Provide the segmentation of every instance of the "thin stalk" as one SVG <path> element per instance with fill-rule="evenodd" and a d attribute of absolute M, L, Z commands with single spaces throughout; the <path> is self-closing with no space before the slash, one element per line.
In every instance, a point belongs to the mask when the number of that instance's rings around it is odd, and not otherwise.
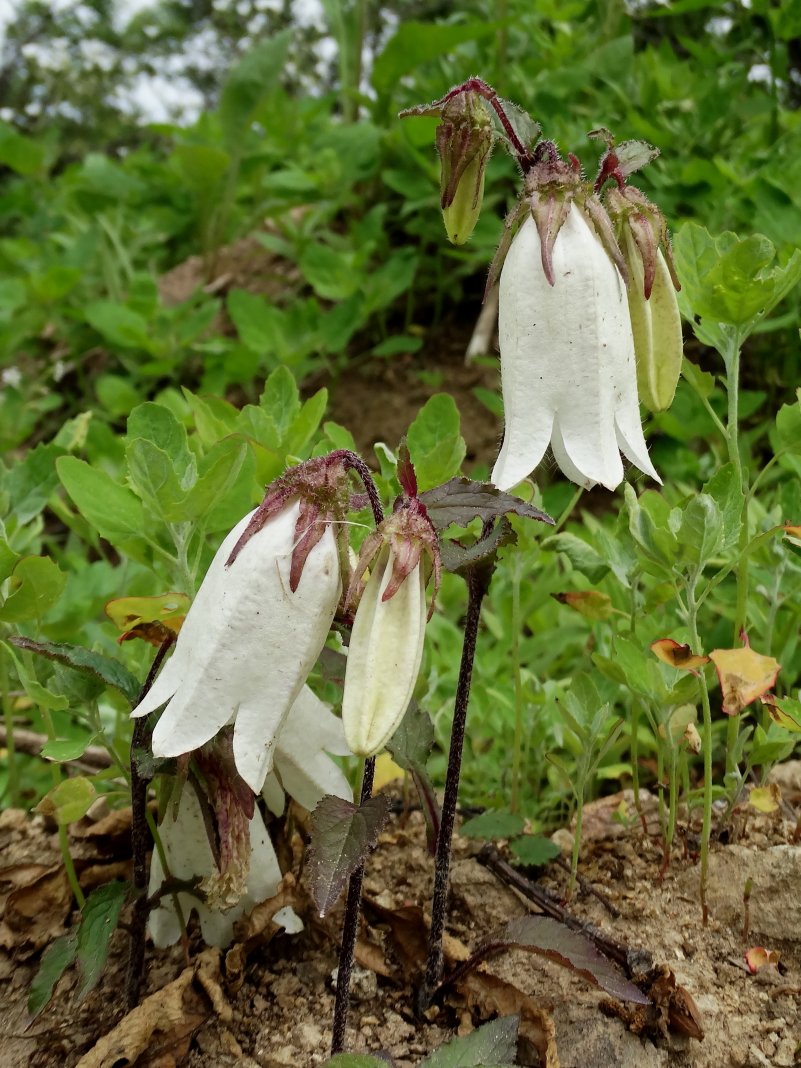
<path fill-rule="evenodd" d="M 4 651 L 0 650 L 0 698 L 2 702 L 3 717 L 6 733 L 5 743 L 8 784 L 8 801 L 10 807 L 17 808 L 20 802 L 20 792 L 19 775 L 14 738 L 13 703 L 10 696 L 10 684 L 7 660 Z"/>
<path fill-rule="evenodd" d="M 515 813 L 519 812 L 521 757 L 523 730 L 523 698 L 522 673 L 520 655 L 520 634 L 522 623 L 520 601 L 521 571 L 519 557 L 515 557 L 512 573 L 512 617 L 511 621 L 512 637 L 511 651 L 514 697 L 515 722 L 512 767 L 511 800 L 510 804 L 511 812 Z"/>
<path fill-rule="evenodd" d="M 564 509 L 550 532 L 551 536 L 559 532 L 570 517 L 575 509 L 584 492 L 583 487 L 578 486 L 568 503 Z"/>
<path fill-rule="evenodd" d="M 132 813 L 131 835 L 132 841 L 134 902 L 130 928 L 129 949 L 126 982 L 126 997 L 128 1008 L 132 1009 L 137 1005 L 144 972 L 145 948 L 145 934 L 148 912 L 147 889 L 147 853 L 150 842 L 150 836 L 147 819 L 147 796 L 151 777 L 144 774 L 140 769 L 136 759 L 136 751 L 149 747 L 151 730 L 148 717 L 140 717 L 134 723 L 131 744 L 130 773 Z M 172 636 L 163 642 L 156 654 L 136 703 L 140 703 L 151 689 L 166 654 L 175 640 Z"/>
<path fill-rule="evenodd" d="M 643 832 L 647 834 L 647 824 L 642 807 L 640 796 L 639 757 L 639 704 L 635 699 L 631 707 L 631 720 L 630 755 L 632 771 L 632 788 L 634 796 L 634 806 L 640 820 Z"/>
<path fill-rule="evenodd" d="M 343 1051 L 345 1047 L 345 1037 L 350 991 L 350 985 L 358 927 L 361 896 L 364 873 L 364 863 L 352 873 L 349 881 L 343 925 L 342 942 L 340 951 L 333 1022 L 331 1052 L 332 1056 Z M 375 769 L 375 757 L 370 757 L 365 762 L 360 798 L 361 805 L 371 798 Z"/>
<path fill-rule="evenodd" d="M 79 908 L 83 909 L 85 902 L 85 898 L 78 879 L 70 851 L 67 827 L 59 822 L 58 827 L 59 846 L 67 877 L 73 896 Z M 57 737 L 50 710 L 40 705 L 40 709 L 48 738 L 52 741 Z M 54 787 L 58 786 L 63 779 L 61 767 L 57 764 L 52 764 L 51 773 Z"/>
<path fill-rule="evenodd" d="M 707 894 L 709 847 L 712 817 L 712 716 L 706 677 L 702 668 L 699 673 L 703 714 L 702 739 L 704 775 L 703 798 L 703 817 L 701 843 L 701 874 L 700 893 L 703 926 L 707 926 L 708 918 Z M 697 607 L 695 595 L 696 576 L 691 576 L 687 584 L 687 626 L 693 651 L 697 651 L 701 648 L 697 625 Z"/>
<path fill-rule="evenodd" d="M 435 861 L 435 877 L 432 904 L 432 914 L 427 963 L 423 983 L 418 996 L 418 1006 L 421 1012 L 429 1006 L 442 977 L 443 965 L 443 953 L 442 944 L 446 917 L 451 851 L 470 691 L 482 602 L 489 584 L 472 568 L 467 575 L 468 600 L 459 673 L 456 691 L 448 764 Z"/>
<path fill-rule="evenodd" d="M 571 856 L 570 879 L 565 896 L 566 900 L 570 900 L 576 888 L 578 866 L 581 845 L 583 825 L 583 812 L 585 801 L 586 780 L 582 778 L 575 793 L 577 806 L 576 811 L 576 823 Z"/>

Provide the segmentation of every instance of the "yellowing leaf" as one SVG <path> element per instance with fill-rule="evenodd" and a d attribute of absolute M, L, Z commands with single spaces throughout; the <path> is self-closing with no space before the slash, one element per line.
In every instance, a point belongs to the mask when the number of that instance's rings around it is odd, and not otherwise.
<path fill-rule="evenodd" d="M 738 714 L 749 704 L 766 693 L 772 688 L 781 665 L 772 657 L 765 656 L 756 652 L 748 646 L 737 649 L 720 649 L 710 652 L 710 658 L 716 667 L 723 695 L 722 710 L 729 715 Z"/>
<path fill-rule="evenodd" d="M 775 811 L 779 808 L 779 804 L 781 800 L 781 793 L 777 783 L 771 783 L 763 787 L 756 787 L 751 790 L 749 796 L 749 804 L 758 811 L 764 813 L 770 813 Z"/>
<path fill-rule="evenodd" d="M 607 620 L 612 614 L 612 604 L 609 596 L 595 590 L 586 591 L 570 591 L 551 594 L 555 600 L 572 608 L 591 621 Z"/>
<path fill-rule="evenodd" d="M 772 951 L 760 946 L 756 946 L 748 950 L 744 956 L 746 964 L 750 973 L 755 974 L 764 968 L 769 967 L 777 968 L 781 954 L 777 951 Z"/>
<path fill-rule="evenodd" d="M 185 594 L 177 592 L 169 592 L 162 595 L 118 598 L 108 602 L 105 607 L 106 614 L 123 633 L 120 638 L 120 642 L 136 638 L 140 638 L 156 646 L 160 646 L 166 637 L 178 633 L 191 604 L 190 598 Z"/>
<path fill-rule="evenodd" d="M 679 643 L 669 638 L 663 638 L 651 643 L 650 648 L 657 657 L 665 663 L 674 668 L 693 671 L 709 661 L 709 657 L 699 654 L 694 654 L 689 645 Z"/>
<path fill-rule="evenodd" d="M 782 728 L 792 733 L 801 733 L 801 701 L 786 697 L 780 699 L 771 694 L 767 694 L 761 698 L 763 704 L 767 709 L 773 721 Z"/>
<path fill-rule="evenodd" d="M 89 779 L 83 776 L 79 776 L 64 780 L 54 787 L 42 798 L 35 810 L 54 817 L 59 826 L 63 826 L 82 818 L 88 810 L 96 796 L 95 788 Z"/>

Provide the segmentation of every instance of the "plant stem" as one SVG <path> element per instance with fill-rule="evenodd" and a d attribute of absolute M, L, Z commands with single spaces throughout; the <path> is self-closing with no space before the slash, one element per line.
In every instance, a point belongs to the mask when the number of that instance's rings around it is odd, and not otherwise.
<path fill-rule="evenodd" d="M 129 1010 L 137 1006 L 144 970 L 145 948 L 145 935 L 148 912 L 147 889 L 147 851 L 151 840 L 147 822 L 147 794 L 151 777 L 141 772 L 136 757 L 136 750 L 149 747 L 151 730 L 148 716 L 135 719 L 132 736 L 130 766 L 132 818 L 131 826 L 133 867 L 133 889 L 135 896 L 131 921 L 126 982 L 126 999 Z M 175 640 L 172 636 L 164 640 L 156 654 L 136 703 L 140 703 L 151 689 L 166 654 Z"/>
<path fill-rule="evenodd" d="M 703 926 L 708 924 L 708 907 L 706 897 L 708 877 L 708 863 L 712 813 L 712 718 L 706 677 L 702 666 L 699 673 L 703 715 L 702 738 L 704 773 L 703 798 L 703 818 L 701 842 L 701 872 L 700 893 Z M 691 575 L 687 583 L 687 614 L 686 619 L 691 645 L 694 653 L 701 649 L 697 626 L 697 607 L 695 593 L 697 575 Z"/>
<path fill-rule="evenodd" d="M 511 626 L 512 632 L 511 647 L 512 669 L 514 688 L 514 699 L 515 721 L 512 766 L 511 796 L 510 807 L 512 813 L 519 812 L 520 796 L 520 778 L 523 729 L 523 698 L 522 675 L 520 656 L 520 632 L 522 623 L 520 605 L 521 568 L 519 556 L 515 556 L 512 568 L 512 613 Z"/>
<path fill-rule="evenodd" d="M 571 856 L 570 879 L 565 896 L 565 900 L 570 900 L 575 891 L 582 836 L 583 812 L 585 800 L 585 791 L 586 783 L 583 776 L 576 791 L 576 823 Z"/>
<path fill-rule="evenodd" d="M 448 765 L 435 861 L 435 878 L 432 902 L 432 914 L 427 963 L 423 983 L 418 995 L 418 1006 L 421 1012 L 428 1007 L 441 980 L 443 968 L 443 952 L 442 945 L 446 914 L 452 839 L 454 827 L 468 706 L 482 602 L 490 583 L 473 567 L 467 574 L 468 600 L 462 651 L 455 700 Z"/>
<path fill-rule="evenodd" d="M 73 895 L 78 907 L 82 909 L 85 903 L 85 898 L 79 882 L 70 851 L 67 827 L 59 822 L 58 827 L 59 846 L 67 877 Z M 40 705 L 41 713 L 48 739 L 52 742 L 57 737 L 50 710 Z M 54 788 L 62 782 L 62 768 L 57 764 L 53 764 L 51 772 Z"/>
<path fill-rule="evenodd" d="M 10 686 L 9 675 L 5 651 L 0 648 L 0 699 L 2 703 L 3 717 L 6 735 L 5 740 L 8 786 L 8 807 L 17 808 L 20 801 L 20 792 L 18 768 L 14 738 L 13 703 L 10 696 Z"/>
<path fill-rule="evenodd" d="M 345 1047 L 345 1034 L 349 1002 L 350 984 L 357 934 L 364 869 L 363 863 L 352 874 L 349 881 L 343 924 L 342 942 L 340 951 L 333 1022 L 331 1052 L 332 1056 L 343 1051 Z M 370 757 L 365 762 L 360 798 L 361 805 L 371 798 L 375 769 L 375 757 Z"/>

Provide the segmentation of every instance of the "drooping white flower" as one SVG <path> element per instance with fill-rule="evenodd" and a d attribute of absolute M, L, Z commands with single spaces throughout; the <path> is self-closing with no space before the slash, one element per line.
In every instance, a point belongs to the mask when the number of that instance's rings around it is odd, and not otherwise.
<path fill-rule="evenodd" d="M 244 888 L 234 904 L 225 909 L 207 904 L 188 892 L 181 891 L 177 896 L 186 921 L 194 909 L 198 915 L 204 940 L 208 945 L 225 946 L 232 941 L 234 923 L 258 904 L 276 893 L 282 877 L 277 858 L 261 815 L 257 808 L 247 824 L 249 867 Z M 178 800 L 171 799 L 159 830 L 171 877 L 179 881 L 201 877 L 201 891 L 219 882 L 220 872 L 213 856 L 199 800 L 192 783 L 185 783 Z M 177 941 L 181 934 L 181 928 L 172 895 L 165 895 L 151 912 L 147 926 L 156 947 L 164 947 Z M 154 894 L 164 883 L 164 871 L 158 853 L 154 850 L 151 864 L 149 894 Z"/>
<path fill-rule="evenodd" d="M 549 282 L 542 267 L 542 246 L 537 226 L 530 216 L 523 222 L 508 251 L 500 278 L 499 331 L 505 430 L 502 448 L 491 477 L 500 489 L 510 489 L 534 470 L 550 444 L 557 464 L 568 478 L 587 489 L 597 483 L 613 490 L 624 478 L 620 452 L 657 481 L 661 481 L 650 460 L 642 431 L 637 393 L 634 347 L 624 282 L 580 210 L 571 203 L 552 248 L 553 286 Z"/>
<path fill-rule="evenodd" d="M 352 801 L 352 789 L 342 769 L 331 759 L 331 755 L 350 755 L 351 751 L 346 742 L 342 721 L 333 714 L 329 706 L 314 694 L 308 686 L 304 686 L 294 703 L 277 739 L 273 770 L 266 778 L 262 793 L 271 811 L 280 816 L 285 809 L 286 793 L 310 812 L 324 795 L 328 794 Z"/>
<path fill-rule="evenodd" d="M 151 690 L 131 715 L 142 717 L 168 702 L 153 732 L 153 753 L 158 757 L 176 757 L 204 745 L 228 723 L 234 723 L 233 753 L 239 775 L 258 794 L 272 765 L 277 734 L 325 642 L 341 592 L 340 567 L 335 535 L 330 524 L 321 533 L 296 530 L 302 506 L 295 498 L 276 511 L 248 538 L 244 538 L 233 562 L 228 560 L 255 513 L 248 515 L 229 533 L 213 560 L 180 631 L 175 649 Z M 293 550 L 303 538 L 311 545 L 300 568 L 293 569 Z"/>

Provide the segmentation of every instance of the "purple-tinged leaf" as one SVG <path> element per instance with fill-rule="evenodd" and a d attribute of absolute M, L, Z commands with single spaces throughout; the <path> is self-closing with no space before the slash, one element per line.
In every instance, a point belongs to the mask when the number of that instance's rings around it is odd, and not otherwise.
<path fill-rule="evenodd" d="M 456 540 L 441 542 L 440 552 L 442 567 L 449 572 L 464 575 L 469 569 L 481 564 L 494 566 L 497 551 L 500 547 L 516 543 L 516 535 L 507 518 L 502 517 L 487 536 L 467 546 Z"/>
<path fill-rule="evenodd" d="M 467 1035 L 456 1038 L 432 1053 L 420 1064 L 420 1068 L 481 1068 L 488 1065 L 494 1068 L 515 1065 L 517 1061 L 517 1042 L 519 1018 L 516 1014 L 498 1018 L 483 1025 Z"/>
<path fill-rule="evenodd" d="M 647 1005 L 651 1003 L 649 998 L 620 972 L 595 946 L 588 938 L 550 917 L 527 915 L 513 920 L 479 946 L 471 959 L 473 963 L 507 949 L 518 948 L 539 954 L 577 973 L 589 982 L 621 1001 Z"/>
<path fill-rule="evenodd" d="M 81 647 L 67 644 L 33 640 L 24 636 L 12 636 L 7 640 L 18 648 L 38 654 L 72 669 L 101 679 L 104 683 L 117 689 L 133 704 L 137 700 L 141 687 L 141 682 L 119 662 L 112 658 Z"/>
<path fill-rule="evenodd" d="M 504 515 L 514 514 L 553 525 L 553 519 L 546 513 L 520 499 L 498 489 L 490 483 L 477 482 L 464 477 L 456 477 L 443 484 L 420 494 L 419 498 L 426 508 L 431 521 L 437 530 L 441 531 L 454 524 L 465 527 L 476 517 L 485 522 Z"/>
<path fill-rule="evenodd" d="M 322 917 L 329 912 L 339 898 L 350 876 L 364 861 L 374 846 L 389 814 L 389 803 L 384 795 L 373 797 L 360 806 L 331 795 L 326 795 L 317 805 L 311 817 L 312 828 L 309 861 L 311 895 Z"/>

